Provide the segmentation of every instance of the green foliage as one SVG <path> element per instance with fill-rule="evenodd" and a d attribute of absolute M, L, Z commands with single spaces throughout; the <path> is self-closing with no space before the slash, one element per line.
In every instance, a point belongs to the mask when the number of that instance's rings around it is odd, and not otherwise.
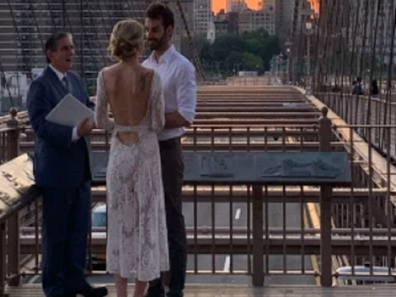
<path fill-rule="evenodd" d="M 280 49 L 278 36 L 270 36 L 263 28 L 254 32 L 244 33 L 240 35 L 232 34 L 227 34 L 217 37 L 214 43 L 212 44 L 205 42 L 200 53 L 200 58 L 203 64 L 210 68 L 214 68 L 218 63 L 220 71 L 225 74 L 232 73 L 239 70 L 264 72 L 269 70 L 271 57 L 280 53 Z M 208 71 L 212 71 L 212 69 L 207 69 Z"/>
<path fill-rule="evenodd" d="M 247 52 L 243 52 L 243 57 L 242 62 L 245 67 L 250 70 L 257 70 L 257 71 L 263 68 L 263 61 L 261 57 L 255 54 Z"/>

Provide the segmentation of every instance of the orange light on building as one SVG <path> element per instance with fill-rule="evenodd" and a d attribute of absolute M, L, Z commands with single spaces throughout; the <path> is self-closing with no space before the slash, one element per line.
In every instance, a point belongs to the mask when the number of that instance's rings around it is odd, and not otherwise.
<path fill-rule="evenodd" d="M 319 13 L 319 9 L 320 5 L 319 4 L 319 0 L 308 0 L 309 4 L 310 2 L 311 8 L 312 9 L 316 12 L 314 13 L 317 14 Z"/>

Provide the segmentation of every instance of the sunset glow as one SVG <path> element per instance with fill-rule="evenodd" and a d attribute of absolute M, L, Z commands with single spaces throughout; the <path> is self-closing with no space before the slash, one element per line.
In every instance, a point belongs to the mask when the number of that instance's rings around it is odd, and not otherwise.
<path fill-rule="evenodd" d="M 226 9 L 226 4 L 227 0 L 212 0 L 212 9 L 215 13 L 219 11 L 221 9 Z M 259 7 L 259 3 L 264 0 L 245 0 L 250 9 L 258 9 Z M 316 12 L 314 13 L 319 13 L 319 0 L 308 0 L 311 4 L 312 9 Z"/>
<path fill-rule="evenodd" d="M 212 9 L 215 13 L 219 11 L 221 9 L 226 9 L 226 4 L 227 0 L 212 0 Z M 260 0 L 245 0 L 249 8 L 256 9 L 258 9 Z"/>
<path fill-rule="evenodd" d="M 319 13 L 319 0 L 309 0 L 310 4 L 311 4 L 311 8 L 316 12 L 314 13 Z"/>

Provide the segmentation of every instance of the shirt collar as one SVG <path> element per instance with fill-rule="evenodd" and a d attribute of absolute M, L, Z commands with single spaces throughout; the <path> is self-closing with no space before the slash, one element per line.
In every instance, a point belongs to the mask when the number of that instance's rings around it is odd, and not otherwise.
<path fill-rule="evenodd" d="M 63 73 L 58 70 L 55 68 L 50 64 L 49 65 L 49 66 L 55 73 L 59 79 L 60 80 L 62 81 L 65 76 L 66 78 L 66 73 Z"/>
<path fill-rule="evenodd" d="M 174 45 L 171 45 L 164 53 L 160 58 L 158 62 L 158 64 L 161 64 L 162 62 L 166 63 L 170 61 L 171 58 L 175 52 L 176 51 Z M 155 52 L 153 52 L 150 57 L 151 62 L 156 63 L 157 63 L 156 59 L 155 58 Z"/>

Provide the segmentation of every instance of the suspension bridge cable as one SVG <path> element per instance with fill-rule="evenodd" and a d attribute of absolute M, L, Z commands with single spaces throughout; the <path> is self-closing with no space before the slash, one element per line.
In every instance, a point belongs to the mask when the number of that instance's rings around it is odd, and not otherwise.
<path fill-rule="evenodd" d="M 0 74 L 1 86 L 2 90 L 3 88 L 3 82 L 6 89 L 9 97 L 10 102 L 12 106 L 15 106 L 13 98 L 7 81 L 6 78 L 4 68 L 2 63 L 2 59 L 0 54 L 0 70 L 1 76 Z M 1 96 L 0 99 L 2 99 Z"/>
<path fill-rule="evenodd" d="M 191 36 L 187 21 L 186 20 L 182 6 L 180 0 L 176 0 L 176 6 L 178 11 L 180 15 L 186 32 L 193 55 L 193 61 L 197 71 L 200 75 L 202 78 L 204 82 L 205 80 L 205 76 L 196 48 Z"/>

